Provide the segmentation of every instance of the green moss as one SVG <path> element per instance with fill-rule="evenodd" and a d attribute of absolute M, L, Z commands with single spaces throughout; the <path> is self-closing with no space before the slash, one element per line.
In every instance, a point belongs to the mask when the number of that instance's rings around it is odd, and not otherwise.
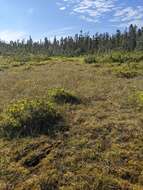
<path fill-rule="evenodd" d="M 1 134 L 8 137 L 31 135 L 33 135 L 41 133 L 47 133 L 54 129 L 54 125 L 59 121 L 60 117 L 59 113 L 54 109 L 53 104 L 44 100 L 34 99 L 36 100 L 30 100 L 24 99 L 22 100 L 17 102 L 10 105 L 1 115 L 1 120 L 0 124 Z"/>
<path fill-rule="evenodd" d="M 55 89 L 51 89 L 48 91 L 48 95 L 51 100 L 59 104 L 69 103 L 72 104 L 76 104 L 80 103 L 80 99 L 71 93 L 62 88 L 57 88 Z"/>

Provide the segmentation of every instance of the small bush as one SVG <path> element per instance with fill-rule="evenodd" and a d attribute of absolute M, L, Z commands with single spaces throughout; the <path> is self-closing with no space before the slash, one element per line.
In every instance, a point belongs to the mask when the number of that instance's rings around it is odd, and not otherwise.
<path fill-rule="evenodd" d="M 80 103 L 80 102 L 79 98 L 78 98 L 71 93 L 67 91 L 62 88 L 59 88 L 55 89 L 51 89 L 48 91 L 48 95 L 51 100 L 59 104 L 69 103 L 70 104 L 76 104 Z"/>
<path fill-rule="evenodd" d="M 121 63 L 119 64 L 126 63 L 132 63 L 130 62 L 138 63 L 142 61 L 143 59 L 143 55 L 139 53 L 134 53 L 134 54 L 132 53 L 118 52 L 114 52 L 109 56 L 106 57 L 111 61 L 109 62 L 116 63 Z"/>
<path fill-rule="evenodd" d="M 132 59 L 130 56 L 122 54 L 115 54 L 117 55 L 113 55 L 112 54 L 111 59 L 114 64 L 115 62 L 122 63 L 127 63 L 133 60 Z"/>
<path fill-rule="evenodd" d="M 132 78 L 133 78 L 138 76 L 138 72 L 136 71 L 126 70 L 122 70 L 118 72 L 120 73 L 116 74 L 120 77 L 125 78 L 129 78 L 127 79 Z"/>
<path fill-rule="evenodd" d="M 19 101 L 9 106 L 1 115 L 1 120 L 0 124 L 1 134 L 3 134 L 3 136 L 9 137 L 13 137 L 17 136 L 17 137 L 21 136 L 34 135 L 42 133 L 48 133 L 54 129 L 55 129 L 55 126 L 61 118 L 61 116 L 56 111 L 51 103 L 44 100 L 29 100 L 26 99 Z"/>
<path fill-rule="evenodd" d="M 136 77 L 140 75 L 140 72 L 138 70 L 131 68 L 127 66 L 126 67 L 122 67 L 116 68 L 114 70 L 115 73 L 118 77 L 130 79 Z"/>
<path fill-rule="evenodd" d="M 92 55 L 88 55 L 90 56 L 86 56 L 84 59 L 84 61 L 86 64 L 90 64 L 97 63 L 96 57 Z"/>

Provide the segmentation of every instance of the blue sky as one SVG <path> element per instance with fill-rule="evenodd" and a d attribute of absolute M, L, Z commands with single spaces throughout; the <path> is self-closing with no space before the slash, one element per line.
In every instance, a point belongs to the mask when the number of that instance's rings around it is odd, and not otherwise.
<path fill-rule="evenodd" d="M 98 32 L 107 32 L 114 33 L 118 27 L 121 30 L 132 23 L 139 26 L 143 26 L 143 0 L 22 0 L 24 1 L 16 0 L 0 0 L 0 39 L 8 41 L 13 40 L 27 38 L 30 34 L 34 40 L 38 40 L 46 36 L 52 38 L 55 36 L 59 37 L 61 36 L 72 35 L 80 31 L 81 29 L 85 32 L 89 32 L 92 34 Z"/>

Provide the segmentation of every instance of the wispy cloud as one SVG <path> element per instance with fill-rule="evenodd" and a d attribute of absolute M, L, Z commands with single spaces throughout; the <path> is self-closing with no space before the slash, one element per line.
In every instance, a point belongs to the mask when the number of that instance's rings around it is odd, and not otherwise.
<path fill-rule="evenodd" d="M 63 5 L 68 9 L 70 9 L 70 12 L 73 14 L 79 15 L 80 18 L 85 20 L 89 22 L 99 22 L 101 17 L 112 10 L 114 7 L 116 0 L 67 0 L 63 0 Z M 61 2 L 60 3 L 61 5 Z"/>
<path fill-rule="evenodd" d="M 4 30 L 0 31 L 0 39 L 4 41 L 8 42 L 12 40 L 14 41 L 17 40 L 21 40 L 27 38 L 27 34 L 25 32 L 21 31 L 7 30 Z"/>
<path fill-rule="evenodd" d="M 100 20 L 96 19 L 83 15 L 81 15 L 80 18 L 81 19 L 88 22 L 94 23 L 98 23 L 99 21 Z"/>
<path fill-rule="evenodd" d="M 142 6 L 138 6 L 134 7 L 129 6 L 124 8 L 122 7 L 120 7 L 116 8 L 113 19 L 110 20 L 110 21 L 115 23 L 122 27 L 123 27 L 127 26 L 131 24 L 135 24 L 139 26 L 143 26 L 143 8 Z"/>
<path fill-rule="evenodd" d="M 66 9 L 66 7 L 60 7 L 61 12 L 62 11 Z"/>
<path fill-rule="evenodd" d="M 88 22 L 94 22 L 92 23 L 102 22 L 103 17 L 106 20 L 108 18 L 107 22 L 120 24 L 120 26 L 124 25 L 128 25 L 132 22 L 134 24 L 140 25 L 142 24 L 143 26 L 143 6 L 138 5 L 133 7 L 129 6 L 129 1 L 128 4 L 126 0 L 123 5 L 120 0 L 59 0 L 59 2 L 57 4 L 60 8 L 62 10 L 68 9 L 70 13 L 77 15 L 80 18 Z"/>

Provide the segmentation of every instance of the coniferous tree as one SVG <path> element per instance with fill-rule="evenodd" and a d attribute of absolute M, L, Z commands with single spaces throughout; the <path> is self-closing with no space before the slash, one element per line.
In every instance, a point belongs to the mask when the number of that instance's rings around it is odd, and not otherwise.
<path fill-rule="evenodd" d="M 77 56 L 79 55 L 90 54 L 98 53 L 115 51 L 122 50 L 126 51 L 143 50 L 143 27 L 141 28 L 137 28 L 137 26 L 131 25 L 130 26 L 130 27 L 123 32 L 119 31 L 118 29 L 114 35 L 110 35 L 109 33 L 96 33 L 90 37 L 89 33 L 85 33 L 85 34 L 81 31 L 80 30 L 80 34 L 76 34 L 73 38 L 72 36 L 62 37 L 59 40 L 55 37 L 53 41 L 48 40 L 46 36 L 43 41 L 41 40 L 37 42 L 33 42 L 31 35 L 27 41 L 22 40 L 22 41 L 16 40 L 18 41 L 10 41 L 9 43 L 3 42 L 5 41 L 0 41 L 0 53 L 3 55 L 7 54 L 26 53 L 40 54 L 53 55 Z"/>

